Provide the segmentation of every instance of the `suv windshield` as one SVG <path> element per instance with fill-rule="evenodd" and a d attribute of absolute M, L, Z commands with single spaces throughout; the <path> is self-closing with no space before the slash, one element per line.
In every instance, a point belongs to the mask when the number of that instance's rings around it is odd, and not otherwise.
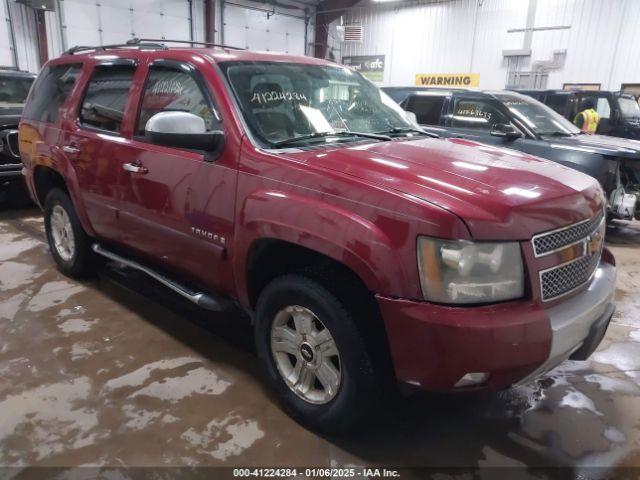
<path fill-rule="evenodd" d="M 30 87 L 34 80 L 33 78 L 26 77 L 0 76 L 0 108 L 21 108 L 24 106 Z"/>
<path fill-rule="evenodd" d="M 580 129 L 574 125 L 565 118 L 547 106 L 529 97 L 510 93 L 495 93 L 496 98 L 506 106 L 513 115 L 517 118 L 535 133 L 539 135 L 547 135 L 568 136 L 580 133 Z"/>
<path fill-rule="evenodd" d="M 633 98 L 629 97 L 620 97 L 617 99 L 620 110 L 624 119 L 640 119 L 640 106 L 637 101 Z"/>
<path fill-rule="evenodd" d="M 265 62 L 225 62 L 220 65 L 230 84 L 241 108 L 244 118 L 254 135 L 263 142 L 271 146 L 286 146 L 293 143 L 302 144 L 332 141 L 352 141 L 364 137 L 389 140 L 384 135 L 414 132 L 419 127 L 407 119 L 404 112 L 394 101 L 359 74 L 347 68 L 320 65 Z"/>

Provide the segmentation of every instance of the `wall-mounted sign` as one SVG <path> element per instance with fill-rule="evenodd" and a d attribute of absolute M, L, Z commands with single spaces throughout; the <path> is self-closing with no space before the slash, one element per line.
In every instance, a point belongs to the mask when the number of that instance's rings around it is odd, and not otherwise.
<path fill-rule="evenodd" d="M 600 91 L 602 85 L 598 83 L 565 83 L 563 86 L 563 90 L 568 91 L 580 90 L 595 91 Z"/>
<path fill-rule="evenodd" d="M 467 74 L 416 74 L 415 83 L 418 86 L 449 87 L 478 87 L 480 75 L 473 73 L 469 73 Z"/>
<path fill-rule="evenodd" d="M 381 82 L 383 79 L 385 64 L 385 55 L 375 55 L 373 56 L 351 56 L 343 57 L 342 61 L 344 65 L 347 65 L 359 72 L 364 76 L 372 81 Z"/>

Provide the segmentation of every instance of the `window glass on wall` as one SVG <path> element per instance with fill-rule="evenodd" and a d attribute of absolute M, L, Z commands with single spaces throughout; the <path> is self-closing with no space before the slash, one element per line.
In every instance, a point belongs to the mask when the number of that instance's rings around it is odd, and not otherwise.
<path fill-rule="evenodd" d="M 148 120 L 157 113 L 165 111 L 179 111 L 192 113 L 201 117 L 205 122 L 207 130 L 213 130 L 216 120 L 210 105 L 201 89 L 193 77 L 189 74 L 176 68 L 156 66 L 151 67 L 146 84 L 141 106 L 137 129 L 139 134 L 143 134 Z"/>
<path fill-rule="evenodd" d="M 491 130 L 495 124 L 507 124 L 511 122 L 495 107 L 487 102 L 480 100 L 474 100 L 462 99 L 456 98 L 454 105 L 454 111 L 452 119 L 451 126 L 455 128 L 461 128 Z"/>
<path fill-rule="evenodd" d="M 23 112 L 23 117 L 27 119 L 45 122 L 53 123 L 57 122 L 59 115 L 59 109 L 64 103 L 71 91 L 77 79 L 81 72 L 82 66 L 79 64 L 63 65 L 50 67 L 46 67 L 41 73 L 33 88 L 31 97 Z"/>
<path fill-rule="evenodd" d="M 90 81 L 82 103 L 80 114 L 80 121 L 82 125 L 113 132 L 119 132 L 123 118 L 126 104 L 135 71 L 135 66 L 112 65 L 96 67 Z"/>

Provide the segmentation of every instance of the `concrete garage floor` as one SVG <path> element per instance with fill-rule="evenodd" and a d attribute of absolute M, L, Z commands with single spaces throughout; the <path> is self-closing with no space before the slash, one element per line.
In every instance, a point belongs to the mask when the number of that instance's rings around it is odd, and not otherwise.
<path fill-rule="evenodd" d="M 619 264 L 618 309 L 605 341 L 589 362 L 567 362 L 543 379 L 525 387 L 497 394 L 437 395 L 417 394 L 403 400 L 397 411 L 376 422 L 366 434 L 347 438 L 324 438 L 303 429 L 285 415 L 261 381 L 248 324 L 230 315 L 213 318 L 178 300 L 142 277 L 111 267 L 93 281 L 79 284 L 64 277 L 55 269 L 44 240 L 42 218 L 37 210 L 0 211 L 0 466 L 303 466 L 374 465 L 400 467 L 432 466 L 574 466 L 577 470 L 590 466 L 640 466 L 640 298 L 640 225 L 632 223 L 610 230 L 607 237 Z"/>

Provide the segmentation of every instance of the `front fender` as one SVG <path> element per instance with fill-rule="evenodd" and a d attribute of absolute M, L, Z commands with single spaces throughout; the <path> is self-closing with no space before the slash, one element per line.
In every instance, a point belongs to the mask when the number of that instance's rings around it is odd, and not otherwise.
<path fill-rule="evenodd" d="M 238 222 L 236 226 L 237 248 L 234 269 L 237 273 L 238 289 L 242 302 L 248 304 L 246 271 L 249 254 L 255 241 L 266 238 L 281 240 L 301 246 L 325 255 L 345 265 L 358 275 L 371 291 L 391 295 L 409 294 L 412 275 L 404 268 L 407 263 L 402 254 L 416 241 L 408 239 L 407 232 L 400 228 L 395 229 L 396 235 L 386 233 L 376 224 L 351 210 L 314 198 L 310 198 L 294 193 L 264 190 L 254 193 L 247 197 L 239 208 Z M 411 253 L 414 265 L 416 253 Z"/>
<path fill-rule="evenodd" d="M 571 149 L 551 148 L 547 148 L 538 152 L 532 151 L 528 153 L 552 160 L 563 165 L 586 174 L 596 179 L 608 193 L 613 186 L 612 182 L 615 178 L 616 167 L 619 160 L 615 158 L 596 153 Z"/>

